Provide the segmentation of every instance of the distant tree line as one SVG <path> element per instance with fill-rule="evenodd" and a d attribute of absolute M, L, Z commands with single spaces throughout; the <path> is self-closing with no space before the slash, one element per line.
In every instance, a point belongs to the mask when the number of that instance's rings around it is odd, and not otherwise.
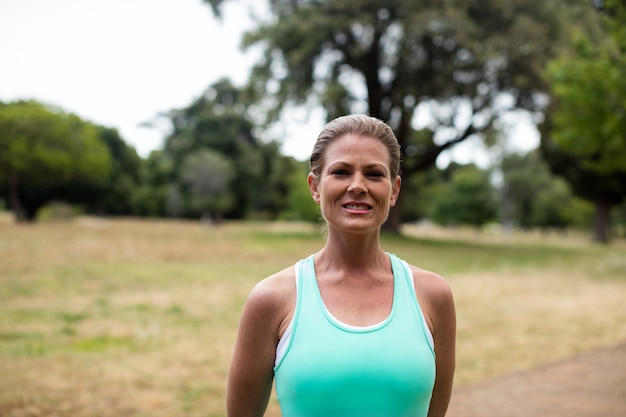
<path fill-rule="evenodd" d="M 245 117 L 236 96 L 240 93 L 229 82 L 221 80 L 187 108 L 173 111 L 170 115 L 175 126 L 161 150 L 154 151 L 145 159 L 140 158 L 132 147 L 123 141 L 116 130 L 96 125 L 52 107 L 36 102 L 17 102 L 0 106 L 0 123 L 5 139 L 10 131 L 12 139 L 0 141 L 2 152 L 0 176 L 1 195 L 18 221 L 34 221 L 39 209 L 50 203 L 63 202 L 80 207 L 85 214 L 207 219 L 218 221 L 225 219 L 246 219 L 319 221 L 319 213 L 310 196 L 305 178 L 308 172 L 308 164 L 280 154 L 277 142 L 264 143 L 255 138 L 253 125 Z M 416 222 L 427 219 L 445 226 L 472 226 L 478 229 L 489 223 L 499 223 L 525 229 L 564 230 L 571 227 L 587 227 L 592 205 L 576 197 L 564 180 L 553 175 L 538 150 L 523 154 L 507 154 L 499 164 L 488 169 L 453 163 L 444 169 L 432 168 L 404 182 L 402 222 Z"/>
<path fill-rule="evenodd" d="M 365 112 L 387 121 L 394 129 L 403 149 L 403 186 L 400 200 L 386 225 L 396 233 L 403 222 L 428 218 L 447 225 L 467 224 L 479 227 L 495 220 L 507 227 L 567 228 L 593 221 L 594 240 L 609 241 L 612 225 L 623 222 L 626 191 L 626 86 L 622 72 L 626 65 L 626 9 L 624 0 L 474 0 L 466 2 L 382 1 L 268 1 L 269 18 L 243 36 L 243 46 L 257 46 L 263 52 L 246 85 L 237 88 L 228 79 L 217 81 L 187 107 L 173 110 L 166 116 L 173 127 L 162 148 L 143 160 L 119 136 L 118 131 L 97 125 L 37 102 L 3 103 L 0 108 L 0 192 L 19 220 L 32 220 L 44 203 L 60 199 L 81 205 L 86 212 L 95 214 L 227 219 L 259 218 L 315 220 L 319 216 L 305 189 L 306 164 L 280 154 L 279 142 L 260 139 L 264 130 L 281 119 L 285 107 L 314 103 L 324 109 L 328 119 L 347 112 Z M 472 137 L 490 143 L 499 136 L 502 116 L 521 110 L 530 113 L 541 129 L 541 147 L 526 155 L 506 155 L 490 170 L 453 164 L 442 171 L 434 165 L 441 153 Z M 218 16 L 224 0 L 206 0 Z M 414 122 L 418 113 L 427 121 L 416 127 Z"/>
<path fill-rule="evenodd" d="M 239 91 L 227 81 L 220 81 L 207 90 L 205 94 L 185 109 L 173 110 L 170 115 L 174 131 L 166 138 L 164 149 L 152 152 L 146 159 L 140 158 L 134 149 L 121 138 L 117 130 L 97 125 L 55 107 L 34 101 L 22 101 L 0 104 L 0 197 L 13 212 L 17 221 L 35 221 L 39 209 L 51 202 L 64 202 L 80 206 L 87 214 L 191 218 L 201 218 L 214 220 L 251 218 L 275 219 L 288 210 L 292 177 L 296 172 L 303 175 L 303 163 L 280 154 L 280 146 L 277 142 L 263 143 L 253 134 L 254 126 L 246 116 L 238 97 Z M 298 218 L 299 212 L 293 211 L 290 217 Z"/>

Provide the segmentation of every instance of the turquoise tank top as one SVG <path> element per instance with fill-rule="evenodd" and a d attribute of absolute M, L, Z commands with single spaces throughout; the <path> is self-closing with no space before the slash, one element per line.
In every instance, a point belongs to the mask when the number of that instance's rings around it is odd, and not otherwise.
<path fill-rule="evenodd" d="M 393 304 L 389 316 L 382 322 L 374 326 L 360 327 L 346 325 L 334 318 L 324 305 L 317 282 L 312 255 L 296 264 L 297 298 L 290 339 L 283 355 L 274 367 L 276 390 L 283 417 L 427 417 L 435 377 L 435 357 L 430 335 L 414 292 L 410 267 L 394 255 L 390 255 L 394 279 Z"/>

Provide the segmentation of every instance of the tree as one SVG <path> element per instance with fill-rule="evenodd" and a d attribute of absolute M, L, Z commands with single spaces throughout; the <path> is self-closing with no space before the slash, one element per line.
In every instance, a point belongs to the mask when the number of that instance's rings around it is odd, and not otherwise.
<path fill-rule="evenodd" d="M 538 189 L 529 214 L 529 219 L 532 226 L 540 228 L 545 231 L 552 229 L 563 230 L 570 226 L 574 225 L 578 216 L 578 211 L 583 211 L 584 209 L 579 202 L 575 200 L 567 182 L 561 178 L 554 178 L 544 187 Z"/>
<path fill-rule="evenodd" d="M 139 176 L 139 186 L 132 196 L 133 203 L 138 215 L 156 217 L 169 215 L 175 217 L 182 215 L 183 209 L 182 194 L 174 195 L 179 191 L 175 183 L 175 174 L 173 160 L 161 150 L 156 150 L 151 152 L 147 159 L 141 165 Z"/>
<path fill-rule="evenodd" d="M 513 223 L 523 228 L 530 228 L 534 225 L 532 218 L 533 208 L 538 194 L 543 189 L 549 188 L 554 180 L 546 163 L 541 158 L 538 152 L 530 152 L 526 154 L 512 153 L 504 155 L 499 163 L 498 169 L 501 175 L 501 184 L 499 188 L 502 222 L 505 226 Z"/>
<path fill-rule="evenodd" d="M 294 177 L 299 178 L 301 185 L 308 186 L 306 180 L 308 172 L 308 163 L 303 163 L 291 157 L 281 155 L 279 143 L 274 142 L 263 144 L 261 151 L 265 169 L 262 175 L 263 181 L 262 187 L 257 189 L 253 199 L 253 212 L 258 218 L 267 219 L 275 219 L 282 215 L 293 200 L 294 188 Z M 310 203 L 315 207 L 314 203 L 311 198 Z M 305 170 L 300 170 L 304 164 Z"/>
<path fill-rule="evenodd" d="M 294 170 L 288 177 L 289 185 L 289 191 L 286 203 L 286 209 L 281 213 L 281 217 L 286 220 L 291 220 L 313 222 L 319 222 L 322 218 L 319 208 L 314 202 L 306 179 L 309 171 L 308 163 L 293 161 L 295 165 Z"/>
<path fill-rule="evenodd" d="M 454 172 L 461 167 L 458 163 L 453 162 L 443 169 L 434 166 L 427 170 L 422 171 L 413 175 L 408 178 L 403 178 L 402 185 L 403 194 L 401 198 L 403 199 L 402 210 L 402 218 L 404 222 L 415 222 L 424 219 L 429 219 L 432 214 L 432 209 L 433 203 L 441 192 L 450 181 Z"/>
<path fill-rule="evenodd" d="M 270 0 L 271 19 L 245 35 L 243 46 L 261 46 L 263 56 L 253 69 L 250 80 L 251 92 L 266 92 L 261 108 L 268 109 L 269 121 L 275 121 L 287 104 L 322 104 L 328 119 L 344 113 L 364 112 L 388 122 L 394 130 L 403 150 L 405 179 L 432 166 L 442 152 L 471 137 L 486 132 L 501 113 L 517 108 L 539 111 L 543 104 L 540 93 L 545 92 L 545 84 L 540 75 L 544 62 L 557 48 L 561 32 L 561 20 L 572 14 L 566 2 L 551 0 L 472 0 L 463 2 L 399 0 L 355 0 L 299 1 Z M 419 133 L 413 129 L 418 110 L 427 112 L 431 123 Z M 399 203 L 392 211 L 387 227 L 399 231 L 401 207 Z M 205 0 L 217 11 L 223 0 Z M 572 1 L 579 6 L 583 0 Z"/>
<path fill-rule="evenodd" d="M 192 211 L 199 214 L 204 218 L 210 213 L 217 222 L 221 221 L 223 213 L 231 207 L 233 203 L 232 193 L 227 192 L 229 185 L 234 176 L 234 170 L 232 162 L 217 152 L 207 149 L 203 149 L 187 155 L 183 162 L 180 173 L 182 182 L 188 188 L 190 197 L 189 204 Z"/>
<path fill-rule="evenodd" d="M 57 108 L 32 101 L 20 101 L 0 105 L 0 186 L 8 192 L 10 205 L 17 221 L 33 221 L 39 208 L 49 201 L 61 197 L 65 197 L 72 187 L 101 184 L 107 179 L 110 172 L 111 158 L 106 145 L 100 140 L 97 127 L 73 114 L 66 113 Z"/>
<path fill-rule="evenodd" d="M 501 220 L 506 229 L 515 224 L 525 229 L 539 227 L 546 230 L 552 228 L 563 229 L 574 224 L 576 219 L 575 211 L 578 206 L 567 183 L 552 174 L 548 165 L 541 157 L 539 151 L 532 151 L 525 154 L 512 153 L 504 156 L 501 161 L 498 169 L 501 175 L 501 185 L 499 186 L 501 214 Z"/>
<path fill-rule="evenodd" d="M 97 213 L 124 215 L 135 214 L 136 209 L 133 196 L 139 185 L 140 177 L 140 172 L 143 161 L 136 152 L 135 148 L 127 144 L 120 135 L 117 129 L 105 127 L 99 127 L 99 136 L 107 147 L 111 156 L 111 173 L 106 184 L 98 189 L 94 188 L 97 194 L 91 209 Z"/>
<path fill-rule="evenodd" d="M 621 204 L 626 197 L 626 81 L 623 76 L 626 65 L 626 5 L 617 1 L 607 1 L 603 3 L 606 14 L 604 22 L 605 37 L 594 39 L 581 31 L 574 32 L 572 51 L 552 61 L 547 69 L 547 78 L 551 84 L 552 101 L 546 121 L 542 127 L 541 149 L 554 172 L 564 177 L 577 195 L 595 203 L 595 213 L 593 241 L 607 243 L 610 238 L 610 220 L 611 208 Z"/>
<path fill-rule="evenodd" d="M 245 93 L 226 79 L 222 79 L 210 86 L 202 96 L 192 102 L 188 107 L 170 112 L 169 116 L 174 130 L 165 140 L 164 156 L 170 160 L 174 169 L 182 166 L 186 158 L 199 151 L 208 149 L 219 154 L 231 162 L 235 168 L 228 192 L 233 202 L 224 214 L 230 218 L 243 218 L 247 216 L 258 215 L 277 216 L 281 208 L 276 202 L 287 195 L 286 176 L 282 169 L 289 169 L 289 165 L 284 163 L 277 144 L 261 142 L 255 135 L 254 126 L 248 113 L 250 102 Z M 174 175 L 172 182 L 178 182 L 181 177 Z"/>
<path fill-rule="evenodd" d="M 472 165 L 457 168 L 452 175 L 450 182 L 446 183 L 435 197 L 432 208 L 432 217 L 436 222 L 446 225 L 469 225 L 479 228 L 497 217 L 497 205 L 494 190 L 491 186 L 488 172 L 483 171 Z"/>
<path fill-rule="evenodd" d="M 98 137 L 106 147 L 111 157 L 110 174 L 97 184 L 75 184 L 71 187 L 66 187 L 63 197 L 64 201 L 70 201 L 82 204 L 88 213 L 103 215 L 124 215 L 137 214 L 134 202 L 134 195 L 139 185 L 139 178 L 141 167 L 143 162 L 133 147 L 128 145 L 121 137 L 117 129 L 101 126 L 97 126 Z"/>

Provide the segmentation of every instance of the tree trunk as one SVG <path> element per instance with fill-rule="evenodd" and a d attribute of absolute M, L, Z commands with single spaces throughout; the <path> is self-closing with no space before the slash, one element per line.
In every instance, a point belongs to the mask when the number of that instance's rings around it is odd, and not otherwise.
<path fill-rule="evenodd" d="M 608 243 L 610 239 L 610 213 L 611 207 L 608 203 L 599 201 L 595 203 L 594 225 L 593 236 L 593 241 L 600 243 Z"/>
<path fill-rule="evenodd" d="M 11 209 L 13 212 L 15 221 L 19 223 L 25 222 L 27 221 L 27 217 L 21 202 L 19 195 L 19 181 L 17 175 L 10 175 L 9 182 L 9 198 Z"/>

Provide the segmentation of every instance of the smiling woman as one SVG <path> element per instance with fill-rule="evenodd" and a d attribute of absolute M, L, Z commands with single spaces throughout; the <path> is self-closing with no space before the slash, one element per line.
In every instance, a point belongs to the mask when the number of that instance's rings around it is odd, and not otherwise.
<path fill-rule="evenodd" d="M 380 120 L 363 115 L 351 115 L 332 120 L 320 133 L 312 153 L 308 181 L 312 197 L 319 205 L 329 228 L 326 243 L 320 251 L 258 283 L 249 296 L 242 315 L 229 373 L 227 393 L 228 416 L 263 416 L 274 380 L 282 416 L 343 416 L 444 416 L 449 402 L 455 366 L 455 344 L 456 322 L 453 298 L 448 284 L 438 275 L 411 265 L 382 249 L 380 242 L 380 230 L 400 192 L 400 148 L 391 128 Z"/>
<path fill-rule="evenodd" d="M 396 203 L 401 181 L 398 175 L 392 176 L 390 165 L 390 154 L 384 144 L 376 138 L 348 133 L 339 140 L 330 143 L 324 154 L 324 168 L 320 174 L 311 173 L 308 178 L 314 201 L 320 205 L 322 214 L 330 228 L 340 227 L 343 221 L 361 221 L 364 226 L 369 226 L 368 231 L 375 230 L 386 220 L 390 209 Z M 345 232 L 356 232 L 360 230 L 353 225 Z"/>

